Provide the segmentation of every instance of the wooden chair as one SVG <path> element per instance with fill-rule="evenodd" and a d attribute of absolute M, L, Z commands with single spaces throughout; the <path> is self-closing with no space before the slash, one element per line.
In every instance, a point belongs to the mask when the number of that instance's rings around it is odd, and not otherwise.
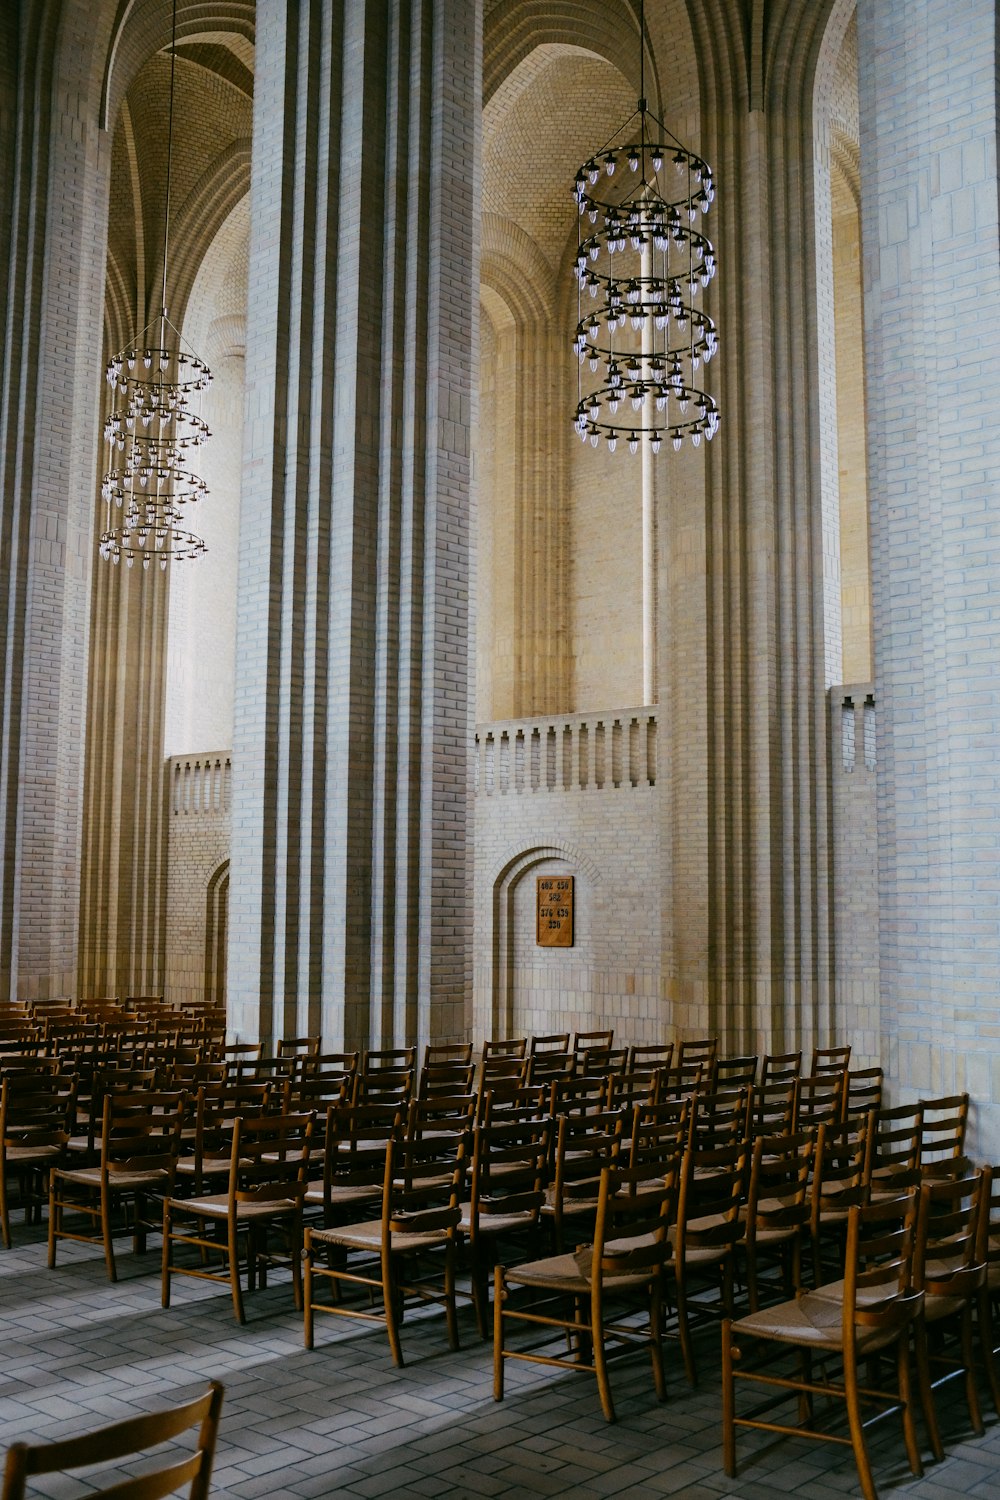
<path fill-rule="evenodd" d="M 475 1073 L 475 1066 L 472 1056 L 472 1043 L 455 1043 L 426 1044 L 418 1085 L 418 1095 L 424 1097 L 432 1093 L 441 1093 L 454 1095 L 472 1092 Z"/>
<path fill-rule="evenodd" d="M 608 1108 L 608 1082 L 604 1076 L 573 1076 L 552 1079 L 548 1089 L 549 1103 L 549 1113 L 556 1118 L 564 1114 L 580 1115 L 601 1113 Z"/>
<path fill-rule="evenodd" d="M 279 1039 L 277 1043 L 276 1057 L 280 1059 L 292 1057 L 298 1060 L 308 1056 L 314 1056 L 320 1054 L 322 1046 L 322 1038 L 318 1035 L 303 1036 Z"/>
<path fill-rule="evenodd" d="M 634 1192 L 628 1170 L 608 1165 L 600 1174 L 593 1245 L 514 1267 L 496 1266 L 494 1285 L 494 1399 L 503 1400 L 505 1362 L 513 1358 L 595 1375 L 604 1416 L 608 1422 L 616 1420 L 608 1370 L 609 1344 L 624 1351 L 638 1344 L 650 1348 L 656 1393 L 660 1401 L 667 1397 L 662 1348 L 663 1269 L 670 1258 L 668 1231 L 675 1199 L 675 1179 L 669 1179 L 657 1188 Z M 510 1336 L 515 1325 L 530 1328 L 533 1341 L 526 1347 L 513 1344 Z M 522 1305 L 513 1295 L 524 1288 L 531 1298 Z"/>
<path fill-rule="evenodd" d="M 0 1093 L 0 1229 L 4 1245 L 9 1248 L 11 1243 L 8 1177 L 18 1181 L 20 1204 L 28 1220 L 48 1197 L 48 1180 L 51 1169 L 64 1163 L 67 1143 L 71 1132 L 76 1090 L 75 1079 L 59 1074 L 41 1074 L 4 1076 Z"/>
<path fill-rule="evenodd" d="M 982 1436 L 984 1428 L 976 1384 L 972 1331 L 973 1313 L 987 1278 L 985 1259 L 980 1257 L 979 1216 L 987 1180 L 981 1171 L 965 1176 L 924 1182 L 920 1188 L 913 1265 L 913 1288 L 924 1296 L 924 1323 L 937 1335 L 929 1362 L 944 1367 L 944 1372 L 930 1384 L 925 1396 L 925 1416 L 934 1457 L 942 1459 L 944 1454 L 931 1392 L 948 1380 L 962 1375 L 973 1432 Z M 947 1330 L 955 1336 L 950 1352 L 943 1349 L 939 1336 Z"/>
<path fill-rule="evenodd" d="M 150 1209 L 173 1191 L 186 1096 L 181 1093 L 137 1093 L 105 1096 L 99 1161 L 96 1166 L 55 1168 L 50 1172 L 48 1258 L 49 1269 L 56 1265 L 56 1246 L 60 1239 L 102 1244 L 109 1281 L 117 1281 L 117 1267 L 113 1243 L 116 1236 L 130 1233 L 136 1254 L 144 1252 L 147 1232 L 158 1228 L 159 1212 L 150 1218 Z M 81 1216 L 95 1227 L 89 1232 L 65 1226 L 67 1213 Z"/>
<path fill-rule="evenodd" d="M 661 1068 L 670 1068 L 673 1063 L 675 1047 L 673 1042 L 656 1044 L 633 1044 L 629 1046 L 625 1070 L 630 1073 L 653 1073 Z"/>
<path fill-rule="evenodd" d="M 835 1292 L 812 1292 L 723 1325 L 722 1355 L 723 1456 L 726 1475 L 736 1477 L 736 1432 L 739 1427 L 852 1446 L 864 1500 L 878 1500 L 864 1435 L 863 1404 L 874 1403 L 880 1416 L 894 1409 L 901 1413 L 910 1470 L 919 1477 L 923 1472 L 913 1415 L 909 1360 L 909 1334 L 922 1315 L 924 1294 L 910 1290 L 916 1206 L 911 1198 L 849 1209 L 845 1277 Z M 895 1352 L 899 1390 L 884 1391 L 859 1383 L 858 1362 Z M 812 1406 L 815 1395 L 846 1403 L 850 1436 L 822 1430 L 813 1424 Z M 758 1408 L 737 1415 L 735 1383 L 752 1382 L 765 1386 L 771 1397 Z M 842 1379 L 812 1378 L 812 1356 L 835 1358 L 842 1364 Z M 798 1421 L 778 1422 L 771 1414 L 779 1398 L 778 1391 L 798 1400 Z M 798 1365 L 790 1374 L 771 1371 L 783 1352 L 798 1353 Z M 753 1347 L 765 1350 L 762 1362 L 751 1366 L 745 1356 Z"/>
<path fill-rule="evenodd" d="M 175 1453 L 157 1456 L 157 1467 L 95 1490 L 87 1476 L 87 1495 L 124 1500 L 156 1500 L 175 1493 L 185 1484 L 189 1500 L 207 1500 L 225 1387 L 213 1380 L 202 1396 L 178 1406 L 147 1413 L 70 1438 L 43 1444 L 15 1443 L 8 1452 L 1 1500 L 25 1500 L 29 1478 L 125 1460 L 175 1439 L 198 1425 L 197 1447 L 189 1457 L 178 1459 Z M 52 1493 L 48 1486 L 40 1493 Z"/>
<path fill-rule="evenodd" d="M 671 1172 L 678 1173 L 680 1162 L 687 1144 L 690 1101 L 682 1099 L 665 1101 L 658 1104 L 644 1103 L 636 1105 L 631 1115 L 631 1132 L 622 1149 L 627 1150 L 626 1164 L 633 1174 L 635 1182 L 662 1180 Z"/>
<path fill-rule="evenodd" d="M 609 1107 L 623 1109 L 628 1113 L 638 1105 L 651 1104 L 656 1096 L 656 1085 L 657 1075 L 653 1073 L 623 1073 L 612 1074 L 609 1080 L 609 1091 L 608 1095 Z"/>
<path fill-rule="evenodd" d="M 381 1323 L 386 1329 L 395 1365 L 404 1365 L 399 1327 L 406 1301 L 434 1302 L 445 1306 L 449 1347 L 459 1348 L 455 1282 L 461 1197 L 466 1165 L 466 1136 L 464 1132 L 414 1140 L 395 1135 L 385 1151 L 381 1217 L 325 1229 L 307 1228 L 305 1239 L 305 1345 L 314 1348 L 316 1312 Z M 364 1306 L 344 1300 L 348 1289 L 362 1287 L 369 1293 Z M 334 1301 L 319 1302 L 317 1294 L 322 1282 L 330 1282 Z M 370 1297 L 376 1292 L 382 1308 L 372 1308 Z"/>
<path fill-rule="evenodd" d="M 472 1290 L 480 1336 L 485 1339 L 489 1332 L 489 1289 L 491 1270 L 501 1259 L 508 1265 L 515 1245 L 522 1260 L 539 1250 L 541 1208 L 544 1202 L 554 1124 L 548 1117 L 506 1120 L 476 1126 L 472 1154 L 470 1201 L 462 1207 L 460 1227 L 468 1246 Z"/>
<path fill-rule="evenodd" d="M 241 1282 L 241 1264 L 246 1261 L 249 1293 L 266 1283 L 268 1265 L 285 1264 L 291 1269 L 295 1306 L 301 1309 L 302 1216 L 313 1124 L 312 1115 L 262 1115 L 257 1118 L 237 1117 L 233 1133 L 228 1189 L 223 1193 L 188 1199 L 166 1198 L 163 1213 L 162 1306 L 170 1306 L 172 1275 L 180 1274 L 229 1284 L 237 1321 L 243 1325 L 246 1319 Z M 198 1258 L 187 1264 L 178 1258 L 184 1247 L 198 1249 Z M 285 1252 L 272 1250 L 269 1235 L 279 1235 L 287 1248 Z M 225 1267 L 220 1272 L 214 1264 L 221 1255 Z"/>

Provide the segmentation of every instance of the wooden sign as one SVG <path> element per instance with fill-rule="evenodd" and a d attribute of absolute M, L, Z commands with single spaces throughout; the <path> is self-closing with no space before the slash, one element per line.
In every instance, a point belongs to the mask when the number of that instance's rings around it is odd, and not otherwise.
<path fill-rule="evenodd" d="M 536 945 L 548 947 L 572 947 L 574 942 L 574 877 L 537 877 L 536 932 Z"/>

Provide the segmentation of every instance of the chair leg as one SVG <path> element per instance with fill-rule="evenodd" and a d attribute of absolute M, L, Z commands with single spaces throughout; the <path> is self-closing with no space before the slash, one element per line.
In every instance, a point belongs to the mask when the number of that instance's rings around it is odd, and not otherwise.
<path fill-rule="evenodd" d="M 58 1196 L 56 1174 L 50 1176 L 49 1208 L 48 1249 L 47 1265 L 50 1270 L 56 1266 L 56 1244 L 58 1231 L 61 1227 L 61 1204 Z"/>
<path fill-rule="evenodd" d="M 980 1290 L 978 1305 L 978 1323 L 985 1367 L 995 1411 L 1000 1415 L 1000 1382 L 995 1355 L 996 1343 L 994 1329 L 991 1294 L 989 1287 L 984 1285 Z"/>
<path fill-rule="evenodd" d="M 385 1250 L 382 1256 L 382 1292 L 387 1332 L 394 1363 L 402 1369 L 404 1363 L 399 1332 L 399 1311 L 395 1283 L 393 1263 L 391 1251 Z"/>
<path fill-rule="evenodd" d="M 238 1250 L 239 1244 L 239 1227 L 235 1215 L 231 1215 L 228 1220 L 228 1252 L 231 1290 L 236 1318 L 240 1324 L 245 1324 L 246 1320 L 240 1277 L 240 1267 Z M 248 1247 L 248 1259 L 252 1254 L 252 1250 Z"/>
<path fill-rule="evenodd" d="M 12 1243 L 11 1238 L 9 1219 L 9 1211 L 6 1180 L 6 1172 L 4 1164 L 0 1161 L 0 1229 L 4 1246 L 9 1249 Z"/>
<path fill-rule="evenodd" d="M 909 1345 L 908 1337 L 900 1337 L 897 1344 L 897 1357 L 898 1387 L 903 1405 L 902 1418 L 907 1455 L 911 1471 L 916 1477 L 922 1477 L 924 1472 L 916 1432 L 913 1410 L 913 1394 L 910 1370 Z"/>
<path fill-rule="evenodd" d="M 599 1282 L 595 1279 L 591 1302 L 590 1317 L 590 1335 L 593 1361 L 597 1380 L 598 1391 L 605 1420 L 610 1423 L 615 1421 L 616 1417 L 608 1372 L 603 1323 L 603 1310 Z"/>
<path fill-rule="evenodd" d="M 853 1360 L 847 1360 L 844 1367 L 845 1393 L 850 1434 L 861 1487 L 864 1500 L 878 1500 L 865 1440 L 860 1402 L 857 1365 Z"/>
<path fill-rule="evenodd" d="M 503 1339 L 504 1335 L 503 1316 L 503 1300 L 506 1294 L 503 1283 L 503 1266 L 497 1265 L 494 1272 L 494 1370 L 493 1393 L 495 1402 L 503 1400 L 504 1394 L 504 1380 Z"/>
<path fill-rule="evenodd" d="M 445 1262 L 444 1279 L 446 1319 L 449 1346 L 454 1352 L 460 1348 L 457 1314 L 456 1295 L 456 1269 L 457 1247 L 455 1239 L 450 1237 L 445 1246 Z"/>
<path fill-rule="evenodd" d="M 650 1335 L 654 1382 L 657 1398 L 661 1402 L 667 1400 L 667 1393 L 663 1349 L 663 1293 L 659 1277 L 652 1283 L 650 1299 Z"/>
<path fill-rule="evenodd" d="M 303 1249 L 303 1230 L 301 1220 L 297 1220 L 291 1227 L 289 1235 L 294 1306 L 298 1312 L 303 1310 L 303 1286 L 302 1271 Z"/>
<path fill-rule="evenodd" d="M 936 1460 L 941 1461 L 945 1457 L 937 1419 L 933 1391 L 931 1386 L 925 1322 L 922 1317 L 917 1319 L 914 1325 L 914 1341 L 919 1391 L 923 1413 L 932 1452 Z"/>
<path fill-rule="evenodd" d="M 697 1386 L 698 1378 L 688 1318 L 686 1293 L 682 1277 L 678 1277 L 676 1283 L 676 1297 L 679 1334 L 687 1381 L 692 1386 Z"/>
<path fill-rule="evenodd" d="M 163 1237 L 161 1271 L 161 1306 L 169 1309 L 171 1297 L 171 1270 L 170 1255 L 171 1213 L 169 1200 L 164 1200 L 163 1219 Z"/>
<path fill-rule="evenodd" d="M 314 1347 L 313 1274 L 312 1248 L 310 1235 L 307 1229 L 305 1249 L 303 1253 L 304 1267 L 303 1305 L 304 1321 L 304 1347 L 311 1351 Z"/>
<path fill-rule="evenodd" d="M 735 1352 L 732 1343 L 732 1319 L 725 1318 L 722 1325 L 722 1407 L 723 1429 L 723 1464 L 726 1475 L 733 1479 L 736 1475 L 735 1432 L 735 1383 L 733 1367 Z"/>
<path fill-rule="evenodd" d="M 117 1281 L 117 1270 L 114 1252 L 111 1221 L 111 1207 L 110 1192 L 102 1185 L 100 1203 L 100 1220 L 105 1259 L 109 1281 L 113 1283 Z"/>
<path fill-rule="evenodd" d="M 965 1369 L 965 1386 L 972 1427 L 977 1436 L 983 1435 L 985 1431 L 979 1400 L 975 1374 L 972 1329 L 972 1304 L 967 1302 L 962 1313 L 961 1328 L 961 1346 Z"/>

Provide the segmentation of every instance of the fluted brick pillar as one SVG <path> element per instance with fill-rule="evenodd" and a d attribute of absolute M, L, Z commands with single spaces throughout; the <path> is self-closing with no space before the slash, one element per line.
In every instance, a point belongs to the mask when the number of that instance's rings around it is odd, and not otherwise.
<path fill-rule="evenodd" d="M 1000 1147 L 1000 1037 L 996 1020 L 1000 984 L 1000 712 L 996 685 L 1000 650 L 1000 534 L 996 519 L 1000 442 L 1000 245 L 997 173 L 997 14 L 992 0 L 970 0 L 958 9 L 942 0 L 900 9 L 862 0 L 858 7 L 861 110 L 861 151 L 875 670 L 880 733 L 878 752 L 880 966 L 883 1049 L 891 1087 L 903 1097 L 940 1095 L 967 1089 L 974 1097 L 972 1149 L 991 1161 Z"/>
<path fill-rule="evenodd" d="M 464 1031 L 471 942 L 466 896 L 466 762 L 468 744 L 470 434 L 478 281 L 479 6 L 465 3 L 283 0 L 258 8 L 245 434 L 237 643 L 229 991 L 232 1029 L 264 1037 L 320 1028 L 328 1046 L 456 1035 Z"/>

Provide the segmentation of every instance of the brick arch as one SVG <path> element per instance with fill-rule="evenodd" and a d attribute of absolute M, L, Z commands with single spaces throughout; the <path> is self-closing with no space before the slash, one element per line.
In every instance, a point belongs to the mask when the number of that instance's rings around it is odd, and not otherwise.
<path fill-rule="evenodd" d="M 171 231 L 171 283 L 168 287 L 168 299 L 174 321 L 181 327 L 185 308 L 201 264 L 216 237 L 239 202 L 248 194 L 250 189 L 251 143 L 249 139 L 233 141 L 229 148 L 213 161 L 179 209 Z"/>
<path fill-rule="evenodd" d="M 555 277 L 551 267 L 530 235 L 518 225 L 495 214 L 484 213 L 482 220 L 481 261 L 481 281 L 500 296 L 517 322 L 522 325 L 543 321 L 550 317 L 555 299 Z"/>
<path fill-rule="evenodd" d="M 491 898 L 490 924 L 492 964 L 491 1024 L 494 1035 L 512 1035 L 514 998 L 511 953 L 513 938 L 513 903 L 517 885 L 534 868 L 547 860 L 559 860 L 580 871 L 594 888 L 601 884 L 601 873 L 595 862 L 575 846 L 554 841 L 533 845 L 506 856 L 495 867 L 489 889 Z"/>
<path fill-rule="evenodd" d="M 106 131 L 113 126 L 122 99 L 143 65 L 157 52 L 169 47 L 171 38 L 171 7 L 160 0 L 117 0 L 104 59 L 99 108 L 99 124 Z M 179 0 L 177 19 L 177 45 L 195 43 L 207 36 L 217 41 L 220 36 L 231 35 L 252 46 L 255 38 L 255 0 Z"/>
<path fill-rule="evenodd" d="M 638 5 L 628 0 L 500 0 L 485 20 L 483 48 L 483 100 L 486 105 L 498 89 L 539 45 L 559 46 L 576 51 L 587 51 L 606 60 L 632 82 L 637 93 L 639 84 L 638 31 Z M 655 60 L 647 44 L 646 62 L 647 94 L 652 100 L 659 97 Z"/>
<path fill-rule="evenodd" d="M 226 858 L 213 870 L 206 884 L 204 994 L 205 1004 L 212 1006 L 221 1006 L 226 1004 L 226 970 L 227 966 L 230 860 Z"/>

